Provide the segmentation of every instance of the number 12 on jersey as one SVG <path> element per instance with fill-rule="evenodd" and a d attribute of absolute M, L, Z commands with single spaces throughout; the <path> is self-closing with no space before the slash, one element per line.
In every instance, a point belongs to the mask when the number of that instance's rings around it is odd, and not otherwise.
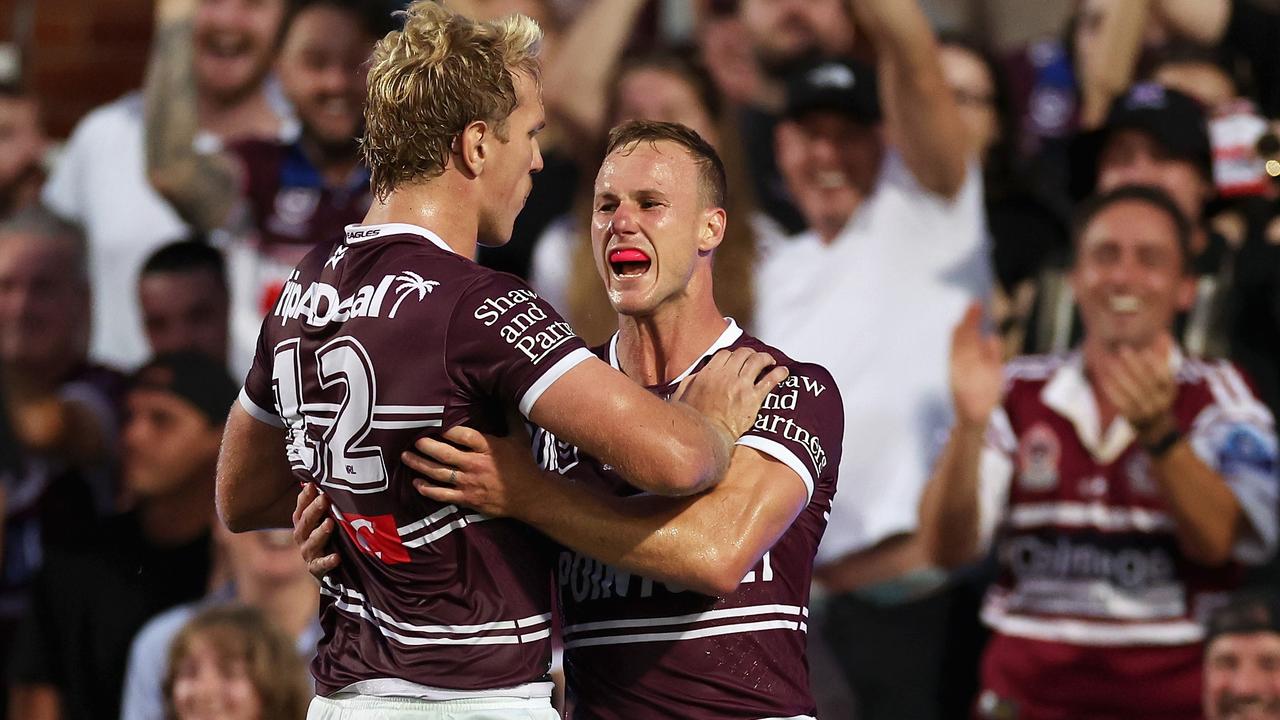
<path fill-rule="evenodd" d="M 279 343 L 275 349 L 273 372 L 277 409 L 289 428 L 288 456 L 293 468 L 306 470 L 323 485 L 359 494 L 380 492 L 388 487 L 388 475 L 381 448 L 365 442 L 373 426 L 377 391 L 374 368 L 364 347 L 353 337 L 341 336 L 326 343 L 315 351 L 315 367 L 321 391 L 336 402 L 305 402 L 302 396 L 303 385 L 300 340 L 295 338 Z M 324 428 L 317 440 L 307 429 L 312 426 Z"/>

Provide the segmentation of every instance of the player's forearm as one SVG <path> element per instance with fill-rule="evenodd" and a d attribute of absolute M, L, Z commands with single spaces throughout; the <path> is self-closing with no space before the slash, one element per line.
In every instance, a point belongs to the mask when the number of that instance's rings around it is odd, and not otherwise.
<path fill-rule="evenodd" d="M 976 554 L 979 536 L 980 512 L 978 499 L 979 465 L 985 429 L 982 425 L 957 423 L 938 462 L 934 473 L 921 498 L 919 531 L 925 551 L 933 562 L 942 567 L 955 567 L 970 561 Z"/>
<path fill-rule="evenodd" d="M 229 415 L 218 460 L 215 497 L 219 517 L 229 530 L 236 532 L 273 528 L 291 528 L 298 487 L 292 476 L 285 456 L 283 431 L 265 425 L 250 417 L 238 404 L 233 405 Z"/>
<path fill-rule="evenodd" d="M 1194 452 L 1185 440 L 1181 440 L 1160 457 L 1152 461 L 1152 469 L 1164 494 L 1169 511 L 1173 516 L 1180 548 L 1188 558 L 1203 565 L 1218 566 L 1230 560 L 1242 518 L 1242 508 L 1223 477 L 1205 464 Z"/>
<path fill-rule="evenodd" d="M 516 517 L 566 546 L 608 564 L 661 582 L 674 583 L 711 596 L 731 591 L 740 582 L 753 560 L 742 557 L 741 533 L 735 530 L 738 521 L 729 501 L 715 503 L 705 496 L 679 499 L 642 496 L 624 498 L 607 495 L 553 473 L 544 474 L 537 503 L 525 503 Z M 713 517 L 711 504 L 726 512 Z"/>
<path fill-rule="evenodd" d="M 883 114 L 890 139 L 898 148 L 907 166 L 922 186 L 944 197 L 953 197 L 963 184 L 968 156 L 956 149 L 965 147 L 963 130 L 954 98 L 942 74 L 937 41 L 925 15 L 915 0 L 855 0 L 851 4 L 857 28 L 866 34 L 876 50 Z"/>
<path fill-rule="evenodd" d="M 199 129 L 198 98 L 194 73 L 193 29 L 196 4 L 193 0 L 160 0 L 157 6 L 155 34 L 145 80 L 145 151 L 148 179 L 155 188 L 186 220 L 205 230 L 221 227 L 228 215 L 235 184 L 224 163 L 198 154 L 193 144 Z"/>
<path fill-rule="evenodd" d="M 719 482 L 726 471 L 736 438 L 684 402 L 661 403 L 664 416 L 659 422 L 648 425 L 637 423 L 629 440 L 635 443 L 615 455 L 618 459 L 611 462 L 633 486 L 650 493 L 672 497 L 688 496 L 704 491 Z M 590 454 L 608 459 L 609 454 L 588 449 Z"/>

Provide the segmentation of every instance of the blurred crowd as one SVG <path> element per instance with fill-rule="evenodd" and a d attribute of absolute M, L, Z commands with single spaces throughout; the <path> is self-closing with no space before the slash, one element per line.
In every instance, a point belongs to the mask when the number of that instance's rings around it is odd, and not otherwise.
<path fill-rule="evenodd" d="M 757 337 L 832 371 L 847 407 L 840 485 L 817 561 L 811 662 L 822 718 L 1230 717 L 1248 707 L 1280 715 L 1280 628 L 1274 615 L 1277 478 L 1274 420 L 1280 391 L 1280 15 L 1248 0 L 1079 0 L 1061 33 L 1001 52 L 932 22 L 916 0 L 689 0 L 684 34 L 663 20 L 683 4 L 625 0 L 448 0 L 458 12 L 483 19 L 521 11 L 543 26 L 544 163 L 508 246 L 481 249 L 479 263 L 524 277 L 594 345 L 616 330 L 589 242 L 592 185 L 609 128 L 630 118 L 683 122 L 711 142 L 726 161 L 730 226 L 715 261 L 717 304 Z M 213 484 L 221 427 L 254 353 L 260 325 L 300 257 L 362 219 L 372 197 L 360 152 L 366 61 L 376 40 L 395 27 L 394 0 L 157 0 L 150 63 L 136 90 L 87 114 L 63 143 L 48 137 L 20 66 L 0 83 L 0 653 L 10 718 L 301 718 L 311 690 L 304 663 L 316 644 L 318 591 L 286 530 L 231 536 L 214 519 Z M 1162 389 L 1131 368 L 1133 404 L 1094 401 L 1098 370 L 1078 349 L 1116 329 L 1113 314 L 1170 338 L 1179 399 L 1146 414 L 1141 402 Z M 957 531 L 945 510 L 960 476 L 977 474 L 979 450 L 1017 479 L 980 509 L 988 528 Z M 1057 462 L 1077 445 L 1101 482 L 1040 503 L 1031 495 L 1059 487 Z M 1023 571 L 1047 594 L 1085 593 L 1044 610 Z M 1110 492 L 1106 482 L 1140 486 L 1159 474 L 1162 490 Z M 1002 397 L 968 381 L 994 367 Z M 1135 687 L 1148 715 L 1113 697 Z M 1165 476 L 1195 475 L 1184 497 Z M 1172 260 L 1143 243 L 1171 239 Z M 1099 227 L 1128 238 L 1109 251 Z M 979 428 L 964 464 L 967 425 Z"/>

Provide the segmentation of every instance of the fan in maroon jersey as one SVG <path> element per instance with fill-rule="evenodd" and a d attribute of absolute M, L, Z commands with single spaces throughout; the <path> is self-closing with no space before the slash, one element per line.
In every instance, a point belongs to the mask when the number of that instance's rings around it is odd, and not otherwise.
<path fill-rule="evenodd" d="M 1192 719 L 1201 717 L 1202 619 L 1223 595 L 1240 585 L 1244 566 L 1264 562 L 1276 546 L 1277 453 L 1274 421 L 1231 363 L 1195 360 L 1182 355 L 1169 336 L 1175 314 L 1193 298 L 1187 223 L 1171 200 L 1159 190 L 1129 186 L 1099 196 L 1081 208 L 1071 281 L 1082 312 L 1086 335 L 1078 352 L 1063 356 L 1017 358 L 1002 370 L 998 343 L 980 331 L 978 308 L 973 308 L 954 334 L 951 378 L 958 420 L 938 470 L 922 501 L 921 527 L 935 562 L 951 566 L 970 560 L 993 533 L 999 573 L 981 612 L 994 633 L 984 656 L 978 716 L 1036 719 L 1091 717 Z"/>
<path fill-rule="evenodd" d="M 446 713 L 455 718 L 553 718 L 549 695 L 552 548 L 526 525 L 421 497 L 411 489 L 412 472 L 398 460 L 418 437 L 435 436 L 459 424 L 500 432 L 511 409 L 633 475 L 639 487 L 670 496 L 697 492 L 720 481 L 735 440 L 749 427 L 765 397 L 785 375 L 767 354 L 739 349 L 685 387 L 684 402 L 663 403 L 590 354 L 562 318 L 517 278 L 482 268 L 471 260 L 478 244 L 503 245 L 542 164 L 536 137 L 544 118 L 536 84 L 538 27 L 522 15 L 477 24 L 430 0 L 421 0 L 406 10 L 404 31 L 389 33 L 377 46 L 370 75 L 363 146 L 377 200 L 361 225 L 348 226 L 344 242 L 312 250 L 295 269 L 261 331 L 256 358 L 229 418 L 217 489 L 220 517 L 234 531 L 289 524 L 300 483 L 317 486 L 329 500 L 340 566 L 323 581 L 320 619 L 325 632 L 312 667 L 318 690 L 311 717 L 380 718 L 394 712 Z"/>

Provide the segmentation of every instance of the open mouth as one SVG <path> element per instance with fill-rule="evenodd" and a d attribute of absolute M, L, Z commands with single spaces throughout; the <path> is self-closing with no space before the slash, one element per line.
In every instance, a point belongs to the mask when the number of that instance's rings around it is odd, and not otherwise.
<path fill-rule="evenodd" d="M 622 278 L 637 277 L 644 275 L 648 270 L 651 264 L 651 259 L 642 251 L 635 249 L 618 249 L 610 252 L 608 258 L 609 264 L 614 275 Z"/>
<path fill-rule="evenodd" d="M 1112 311 L 1118 313 L 1133 313 L 1138 311 L 1141 306 L 1141 302 L 1136 296 L 1130 295 L 1115 295 L 1110 297 L 1109 302 L 1109 306 Z"/>
<path fill-rule="evenodd" d="M 201 37 L 200 48 L 206 55 L 222 60 L 233 60 L 248 56 L 250 53 L 252 44 L 248 38 L 238 33 L 233 34 L 221 33 L 207 33 Z"/>

